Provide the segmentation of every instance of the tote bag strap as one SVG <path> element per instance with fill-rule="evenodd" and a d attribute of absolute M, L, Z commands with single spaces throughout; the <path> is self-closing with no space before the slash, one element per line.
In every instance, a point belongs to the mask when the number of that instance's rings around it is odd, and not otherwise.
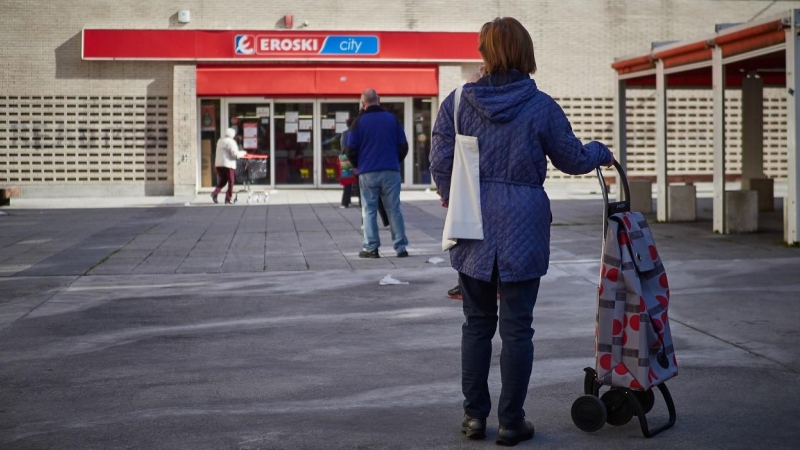
<path fill-rule="evenodd" d="M 460 102 L 460 98 L 463 90 L 463 86 L 459 86 L 456 90 L 454 96 L 454 107 L 453 114 L 454 118 L 455 134 L 457 135 L 459 134 L 458 125 L 458 113 Z"/>

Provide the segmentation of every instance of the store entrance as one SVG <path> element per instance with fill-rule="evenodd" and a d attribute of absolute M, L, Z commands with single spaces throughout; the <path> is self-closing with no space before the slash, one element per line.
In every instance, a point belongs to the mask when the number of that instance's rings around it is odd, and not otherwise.
<path fill-rule="evenodd" d="M 341 151 L 340 135 L 347 129 L 348 122 L 358 115 L 360 104 L 357 99 L 324 99 L 211 98 L 198 100 L 200 146 L 199 187 L 210 188 L 216 184 L 214 165 L 216 143 L 227 127 L 235 127 L 240 148 L 250 153 L 269 155 L 269 169 L 266 177 L 252 182 L 277 188 L 334 187 L 339 184 L 338 161 Z M 381 105 L 396 116 L 403 126 L 409 145 L 409 155 L 400 167 L 404 186 L 431 184 L 428 169 L 428 144 L 435 114 L 433 98 L 387 97 L 381 99 Z"/>

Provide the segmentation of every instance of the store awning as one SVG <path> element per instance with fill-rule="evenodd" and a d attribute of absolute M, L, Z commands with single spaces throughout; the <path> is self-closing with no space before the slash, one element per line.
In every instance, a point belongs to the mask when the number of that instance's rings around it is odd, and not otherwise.
<path fill-rule="evenodd" d="M 367 87 L 373 88 L 382 96 L 435 96 L 439 94 L 438 77 L 438 67 L 430 65 L 360 65 L 202 65 L 197 67 L 197 96 L 358 96 Z"/>

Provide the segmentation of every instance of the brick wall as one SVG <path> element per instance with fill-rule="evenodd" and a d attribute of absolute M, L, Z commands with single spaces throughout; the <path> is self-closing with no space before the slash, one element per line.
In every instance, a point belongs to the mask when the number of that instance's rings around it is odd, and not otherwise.
<path fill-rule="evenodd" d="M 188 192 L 196 181 L 196 106 L 191 65 L 151 62 L 81 61 L 81 29 L 90 27 L 127 28 L 282 29 L 284 13 L 293 13 L 296 28 L 308 21 L 307 30 L 374 30 L 477 31 L 486 20 L 507 15 L 517 17 L 529 30 L 533 38 L 539 70 L 535 77 L 540 88 L 562 102 L 580 138 L 610 140 L 610 110 L 615 76 L 609 66 L 615 57 L 645 53 L 651 41 L 686 40 L 711 35 L 715 23 L 748 21 L 763 11 L 762 18 L 790 8 L 800 8 L 800 1 L 712 0 L 535 0 L 461 1 L 414 0 L 382 2 L 372 0 L 324 1 L 243 0 L 232 3 L 215 0 L 180 1 L 130 0 L 75 2 L 64 0 L 5 0 L 0 3 L 3 71 L 0 75 L 0 183 L 20 183 L 31 192 L 46 192 L 48 187 L 67 186 L 58 193 L 98 192 L 97 184 L 129 187 L 131 193 L 158 193 L 174 186 L 175 192 Z M 444 64 L 440 68 L 440 100 L 475 69 Z M 190 9 L 192 20 L 188 25 L 177 24 L 177 9 Z M 98 173 L 94 163 L 101 157 L 122 162 L 105 164 Z M 131 127 L 141 135 L 126 136 Z M 108 121 L 96 127 L 89 123 Z M 769 105 L 780 105 L 780 98 Z"/>
<path fill-rule="evenodd" d="M 195 193 L 198 179 L 197 172 L 198 163 L 197 108 L 196 83 L 196 66 L 192 64 L 176 64 L 174 68 L 172 102 L 172 124 L 170 136 L 170 146 L 173 150 L 172 170 L 175 189 L 175 195 L 190 195 Z"/>

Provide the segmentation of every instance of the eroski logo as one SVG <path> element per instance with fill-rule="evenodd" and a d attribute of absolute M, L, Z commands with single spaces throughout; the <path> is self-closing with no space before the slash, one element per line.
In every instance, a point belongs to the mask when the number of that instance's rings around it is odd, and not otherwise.
<path fill-rule="evenodd" d="M 254 40 L 253 36 L 245 35 L 235 35 L 235 53 L 242 55 L 250 55 L 254 54 L 255 50 Z"/>
<path fill-rule="evenodd" d="M 298 34 L 293 33 L 284 35 L 257 34 L 249 35 L 235 35 L 235 55 L 252 56 L 256 55 L 272 57 L 290 57 L 312 55 L 377 55 L 379 51 L 379 38 L 375 36 L 368 36 Z"/>

